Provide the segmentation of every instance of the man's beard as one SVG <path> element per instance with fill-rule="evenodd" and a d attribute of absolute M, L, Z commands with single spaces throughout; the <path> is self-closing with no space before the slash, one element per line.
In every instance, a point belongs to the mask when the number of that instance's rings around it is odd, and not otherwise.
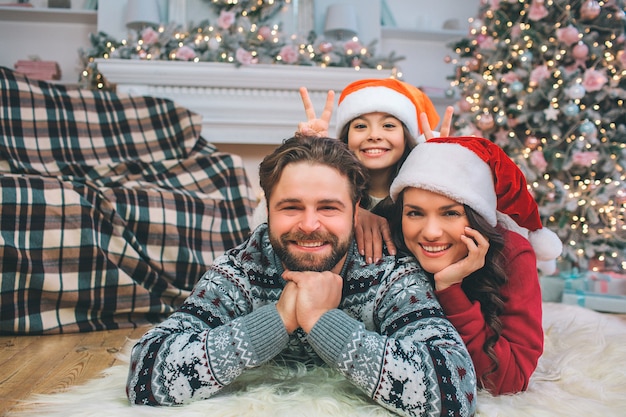
<path fill-rule="evenodd" d="M 311 234 L 306 234 L 301 232 L 291 233 L 285 233 L 279 237 L 275 236 L 271 233 L 271 227 L 269 227 L 270 232 L 269 235 L 270 241 L 273 248 L 279 258 L 288 270 L 297 271 L 312 271 L 316 272 L 331 271 L 342 259 L 350 248 L 354 235 L 353 231 L 346 240 L 342 241 L 335 235 L 328 233 L 315 232 Z M 321 241 L 331 243 L 332 250 L 330 254 L 326 256 L 321 256 L 318 254 L 310 254 L 304 253 L 294 254 L 289 251 L 289 244 L 294 241 Z"/>

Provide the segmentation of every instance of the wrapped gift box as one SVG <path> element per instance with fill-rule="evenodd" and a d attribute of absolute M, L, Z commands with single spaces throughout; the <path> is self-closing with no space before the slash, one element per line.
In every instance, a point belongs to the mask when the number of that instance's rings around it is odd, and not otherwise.
<path fill-rule="evenodd" d="M 564 287 L 561 301 L 566 304 L 573 304 L 578 305 L 598 311 L 620 313 L 626 313 L 626 275 L 609 272 L 603 272 L 587 271 L 579 277 L 574 279 L 564 280 Z"/>

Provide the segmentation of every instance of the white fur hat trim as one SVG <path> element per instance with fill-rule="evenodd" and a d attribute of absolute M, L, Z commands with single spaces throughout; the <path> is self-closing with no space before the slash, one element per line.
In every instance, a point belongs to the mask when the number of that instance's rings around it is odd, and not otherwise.
<path fill-rule="evenodd" d="M 455 144 L 435 143 L 431 144 L 427 142 L 418 145 L 419 151 L 411 152 L 391 186 L 390 191 L 391 198 L 396 201 L 399 194 L 405 187 L 414 187 L 442 194 L 453 200 L 471 207 L 489 222 L 494 227 L 497 223 L 496 211 L 497 201 L 490 167 L 472 151 L 461 145 Z M 451 161 L 443 164 L 442 161 Z"/>
<path fill-rule="evenodd" d="M 419 131 L 417 117 L 417 110 L 414 103 L 405 95 L 386 87 L 365 87 L 347 95 L 341 102 L 337 109 L 336 116 L 337 136 L 339 136 L 341 131 L 345 125 L 355 118 L 368 113 L 379 112 L 391 114 L 405 124 L 412 136 L 416 139 L 419 135 Z"/>

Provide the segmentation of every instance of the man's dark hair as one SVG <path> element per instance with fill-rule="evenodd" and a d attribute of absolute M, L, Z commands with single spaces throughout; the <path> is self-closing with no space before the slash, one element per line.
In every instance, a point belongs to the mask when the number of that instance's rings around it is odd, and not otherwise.
<path fill-rule="evenodd" d="M 302 162 L 324 165 L 335 169 L 348 179 L 350 186 L 352 203 L 355 204 L 365 196 L 369 178 L 367 171 L 353 153 L 348 149 L 347 145 L 336 139 L 324 137 L 317 137 L 297 136 L 285 140 L 274 152 L 266 156 L 261 163 L 259 169 L 260 185 L 265 195 L 266 201 L 269 202 L 273 189 L 278 182 L 284 169 L 288 164 Z"/>

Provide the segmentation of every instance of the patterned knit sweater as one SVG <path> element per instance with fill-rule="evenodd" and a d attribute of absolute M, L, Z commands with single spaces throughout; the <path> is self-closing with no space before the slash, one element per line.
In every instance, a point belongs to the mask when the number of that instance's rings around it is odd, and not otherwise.
<path fill-rule="evenodd" d="M 183 306 L 165 321 L 145 334 L 133 348 L 127 390 L 129 401 L 138 404 L 161 405 L 181 404 L 213 396 L 247 370 L 275 359 L 289 359 L 331 367 L 342 373 L 348 380 L 381 405 L 401 415 L 412 416 L 469 416 L 475 413 L 476 378 L 470 357 L 459 335 L 444 315 L 422 270 L 412 258 L 385 257 L 377 264 L 366 265 L 353 243 L 341 273 L 344 280 L 342 299 L 338 308 L 324 314 L 307 335 L 300 328 L 289 336 L 275 306 L 285 282 L 281 277 L 284 268 L 270 245 L 266 225 L 260 225 L 247 241 L 218 258 L 197 284 Z"/>

